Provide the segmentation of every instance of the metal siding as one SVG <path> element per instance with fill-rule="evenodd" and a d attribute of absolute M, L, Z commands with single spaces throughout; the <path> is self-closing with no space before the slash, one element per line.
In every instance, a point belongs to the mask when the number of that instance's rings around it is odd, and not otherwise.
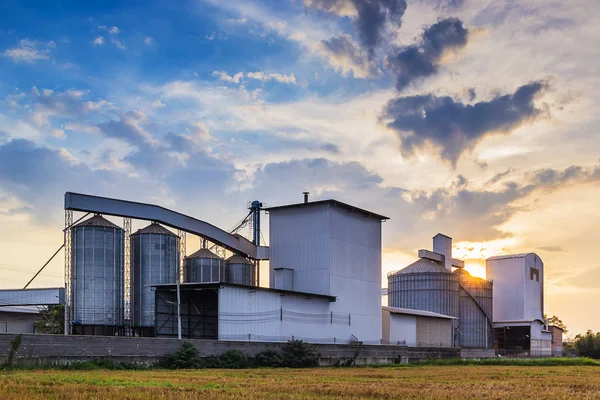
<path fill-rule="evenodd" d="M 251 290 L 246 288 L 226 287 L 222 287 L 219 291 L 219 339 L 224 340 L 241 340 L 249 335 L 257 335 L 267 337 L 277 337 L 281 336 L 281 325 L 279 319 L 273 320 L 269 320 L 272 312 L 280 310 L 281 306 L 281 297 L 279 293 L 259 290 Z"/>
<path fill-rule="evenodd" d="M 0 290 L 0 306 L 13 305 L 49 305 L 64 304 L 65 290 L 64 288 L 41 288 L 39 289 L 14 289 Z"/>
<path fill-rule="evenodd" d="M 273 210 L 270 214 L 270 286 L 275 287 L 275 268 L 289 268 L 293 269 L 294 290 L 313 293 L 330 295 L 330 228 L 329 205 L 325 204 L 308 208 Z"/>
<path fill-rule="evenodd" d="M 459 317 L 459 285 L 457 275 L 450 273 L 442 272 L 440 273 L 397 273 L 388 275 L 388 300 L 389 306 L 394 307 L 414 309 L 434 312 L 455 317 Z"/>
<path fill-rule="evenodd" d="M 524 292 L 524 304 L 525 308 L 524 313 L 524 319 L 528 320 L 543 319 L 543 296 L 544 274 L 544 265 L 540 257 L 533 253 L 529 253 L 524 259 L 525 279 Z M 530 268 L 535 268 L 539 270 L 539 282 L 535 280 L 530 280 Z"/>
<path fill-rule="evenodd" d="M 147 233 L 137 233 L 131 236 L 132 241 L 131 250 L 131 282 L 132 320 L 134 327 L 155 327 L 155 292 L 150 285 L 176 283 L 178 278 L 179 262 L 179 238 L 175 235 Z"/>
<path fill-rule="evenodd" d="M 88 325 L 123 325 L 124 301 L 124 260 L 123 256 L 124 242 L 124 231 L 119 228 L 113 228 L 98 226 L 77 226 L 72 229 L 73 257 L 73 320 L 79 324 Z"/>
<path fill-rule="evenodd" d="M 381 221 L 340 207 L 332 207 L 331 214 L 331 292 L 338 299 L 331 307 L 334 312 L 351 314 L 351 327 L 350 332 L 360 340 L 367 343 L 375 343 L 381 340 L 382 335 L 381 329 Z"/>
<path fill-rule="evenodd" d="M 0 333 L 35 333 L 34 323 L 41 320 L 40 314 L 36 314 L 8 313 L 4 313 L 0 308 Z"/>
<path fill-rule="evenodd" d="M 405 344 L 408 346 L 413 347 L 417 346 L 417 316 L 390 313 L 389 340 L 391 344 Z"/>
<path fill-rule="evenodd" d="M 452 327 L 451 320 L 417 316 L 416 318 L 417 346 L 446 347 L 450 347 L 452 339 Z"/>

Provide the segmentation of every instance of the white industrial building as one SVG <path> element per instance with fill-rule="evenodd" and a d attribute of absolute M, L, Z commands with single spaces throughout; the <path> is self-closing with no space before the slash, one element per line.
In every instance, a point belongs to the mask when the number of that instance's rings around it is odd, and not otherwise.
<path fill-rule="evenodd" d="M 384 306 L 382 316 L 382 325 L 383 329 L 382 344 L 392 344 L 403 345 L 411 347 L 452 347 L 454 342 L 454 321 L 458 318 L 427 311 Z"/>
<path fill-rule="evenodd" d="M 487 278 L 493 280 L 494 284 L 493 299 L 493 322 L 497 348 L 508 354 L 526 352 L 533 356 L 552 356 L 552 334 L 548 329 L 543 318 L 544 312 L 544 265 L 540 257 L 534 253 L 519 254 L 493 257 L 486 260 L 486 270 Z"/>

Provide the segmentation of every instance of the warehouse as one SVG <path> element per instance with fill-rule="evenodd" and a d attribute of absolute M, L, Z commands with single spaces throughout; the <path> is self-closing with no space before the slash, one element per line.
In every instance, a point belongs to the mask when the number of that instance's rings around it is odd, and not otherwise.
<path fill-rule="evenodd" d="M 419 310 L 390 307 L 383 306 L 382 324 L 383 334 L 382 343 L 404 345 L 411 347 L 452 347 L 454 342 L 454 326 L 457 319 L 458 318 L 432 312 Z"/>

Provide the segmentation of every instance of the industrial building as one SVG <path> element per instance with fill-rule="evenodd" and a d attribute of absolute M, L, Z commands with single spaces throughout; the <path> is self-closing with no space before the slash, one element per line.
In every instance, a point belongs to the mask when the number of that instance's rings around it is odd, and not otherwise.
<path fill-rule="evenodd" d="M 492 282 L 472 276 L 465 270 L 463 261 L 452 258 L 452 238 L 438 233 L 433 239 L 433 251 L 418 250 L 419 259 L 405 268 L 388 274 L 388 305 L 393 308 L 419 310 L 453 319 L 452 346 L 466 348 L 493 349 L 492 302 Z"/>
<path fill-rule="evenodd" d="M 493 324 L 496 340 L 496 346 L 500 353 L 511 355 L 523 352 L 533 356 L 552 356 L 552 334 L 549 330 L 543 318 L 544 312 L 544 265 L 540 257 L 534 253 L 519 254 L 491 257 L 486 260 L 486 277 L 494 281 L 493 313 L 494 317 Z"/>
<path fill-rule="evenodd" d="M 335 200 L 309 201 L 307 192 L 302 203 L 267 208 L 259 200 L 249 203 L 247 216 L 230 232 L 195 218 L 155 205 L 67 192 L 65 196 L 65 218 L 64 243 L 53 257 L 65 248 L 65 288 L 0 290 L 0 306 L 30 306 L 65 305 L 64 334 L 208 339 L 276 342 L 299 339 L 315 343 L 393 344 L 412 347 L 458 347 L 488 355 L 496 349 L 502 354 L 550 355 L 559 353 L 557 332 L 551 333 L 543 322 L 543 261 L 533 253 L 489 258 L 486 263 L 487 279 L 476 278 L 464 269 L 464 262 L 452 257 L 452 238 L 438 233 L 433 239 L 433 250 L 418 250 L 418 260 L 402 269 L 388 274 L 388 306 L 381 305 L 382 224 L 388 217 Z M 268 247 L 261 243 L 261 215 L 269 215 Z M 200 248 L 187 249 L 188 234 L 199 237 Z M 238 233 L 245 227 L 249 228 L 251 241 Z M 268 286 L 260 286 L 261 274 L 268 279 Z M 29 327 L 12 324 L 13 328 L 29 332 Z M 133 232 L 133 220 L 142 227 Z"/>

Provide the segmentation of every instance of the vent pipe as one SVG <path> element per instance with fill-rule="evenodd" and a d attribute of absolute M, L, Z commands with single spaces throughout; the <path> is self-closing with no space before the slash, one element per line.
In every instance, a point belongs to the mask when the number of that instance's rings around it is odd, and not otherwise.
<path fill-rule="evenodd" d="M 304 198 L 304 203 L 308 203 L 309 192 L 303 192 Z"/>

